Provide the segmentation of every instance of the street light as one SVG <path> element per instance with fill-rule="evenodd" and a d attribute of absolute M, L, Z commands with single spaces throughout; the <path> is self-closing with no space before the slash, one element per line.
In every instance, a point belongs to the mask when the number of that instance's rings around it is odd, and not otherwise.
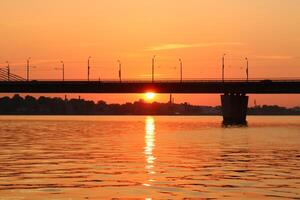
<path fill-rule="evenodd" d="M 57 70 L 62 70 L 62 81 L 64 81 L 64 62 L 62 61 L 59 62 L 62 64 L 62 68 L 54 68 Z"/>
<path fill-rule="evenodd" d="M 91 56 L 89 56 L 88 59 L 88 82 L 90 79 L 90 62 Z"/>
<path fill-rule="evenodd" d="M 62 64 L 62 68 L 60 69 L 62 69 L 63 81 L 65 81 L 65 65 L 64 61 L 61 60 L 60 63 Z"/>
<path fill-rule="evenodd" d="M 224 82 L 224 77 L 225 63 L 225 58 L 226 54 L 223 54 L 222 59 L 222 82 Z"/>
<path fill-rule="evenodd" d="M 180 81 L 181 83 L 183 79 L 182 75 L 183 77 L 182 72 L 182 68 L 183 66 L 182 59 L 179 59 L 180 67 Z"/>
<path fill-rule="evenodd" d="M 10 81 L 10 65 L 8 61 L 6 61 L 7 65 L 7 80 Z"/>
<path fill-rule="evenodd" d="M 117 61 L 119 65 L 119 72 L 118 72 L 120 84 L 122 82 L 122 78 L 121 74 L 122 76 L 121 71 L 122 64 L 120 60 Z"/>
<path fill-rule="evenodd" d="M 246 62 L 246 69 L 247 83 L 249 79 L 249 62 L 247 57 L 245 58 Z"/>
<path fill-rule="evenodd" d="M 152 59 L 152 82 L 154 82 L 154 73 L 155 61 L 156 55 L 154 55 Z"/>
<path fill-rule="evenodd" d="M 30 56 L 27 60 L 27 81 L 29 81 L 29 75 L 30 65 L 30 61 L 31 57 Z"/>
<path fill-rule="evenodd" d="M 65 71 L 64 66 L 65 68 L 64 63 L 64 61 L 61 61 L 62 67 L 62 77 L 64 82 L 65 78 Z"/>

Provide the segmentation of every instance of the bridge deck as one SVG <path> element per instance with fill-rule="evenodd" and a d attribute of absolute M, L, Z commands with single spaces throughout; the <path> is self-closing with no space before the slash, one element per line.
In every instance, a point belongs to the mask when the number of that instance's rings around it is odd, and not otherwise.
<path fill-rule="evenodd" d="M 114 81 L 0 81 L 0 93 L 142 93 L 151 91 L 158 93 L 205 93 L 209 94 L 234 93 L 261 94 L 300 94 L 300 80 L 252 80 L 248 82 L 239 80 L 227 80 L 223 82 L 219 80 L 199 80 L 197 81 L 186 81 L 182 82 L 176 81 L 157 81 L 153 83 L 148 81 L 127 81 L 122 83 Z"/>

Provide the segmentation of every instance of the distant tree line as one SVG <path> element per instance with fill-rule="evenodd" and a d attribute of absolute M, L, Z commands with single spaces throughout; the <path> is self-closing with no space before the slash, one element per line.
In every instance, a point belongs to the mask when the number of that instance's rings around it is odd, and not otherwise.
<path fill-rule="evenodd" d="M 41 96 L 37 99 L 31 96 L 22 97 L 17 94 L 12 97 L 4 97 L 0 98 L 0 114 L 3 115 L 221 115 L 221 107 L 219 106 L 211 107 L 213 106 L 201 106 L 191 105 L 187 103 L 176 104 L 171 102 L 165 103 L 157 103 L 159 102 L 148 103 L 143 100 L 140 100 L 132 103 L 118 104 L 108 104 L 104 101 L 101 100 L 96 103 L 93 101 L 89 101 L 82 99 L 64 99 L 55 97 L 53 98 Z M 248 109 L 248 114 L 253 115 L 300 115 L 300 107 L 290 108 L 280 107 L 276 105 L 270 106 L 263 105 L 254 107 Z"/>

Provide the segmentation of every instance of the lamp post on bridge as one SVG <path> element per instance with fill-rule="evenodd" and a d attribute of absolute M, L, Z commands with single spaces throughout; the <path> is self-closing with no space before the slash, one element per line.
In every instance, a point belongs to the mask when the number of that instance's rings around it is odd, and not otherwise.
<path fill-rule="evenodd" d="M 10 81 L 10 66 L 9 61 L 6 61 L 7 65 L 7 81 Z"/>
<path fill-rule="evenodd" d="M 156 55 L 154 55 L 152 59 L 152 84 L 154 81 L 154 73 L 155 61 Z"/>
<path fill-rule="evenodd" d="M 226 54 L 224 53 L 222 57 L 222 82 L 224 82 L 224 77 L 225 63 L 225 58 Z"/>
<path fill-rule="evenodd" d="M 121 71 L 122 67 L 121 69 L 122 65 L 122 64 L 120 60 L 117 61 L 119 65 L 119 69 L 118 73 L 120 84 L 122 81 L 122 75 Z"/>
<path fill-rule="evenodd" d="M 30 62 L 31 58 L 30 56 L 27 60 L 27 81 L 29 81 L 29 76 L 30 66 Z"/>
<path fill-rule="evenodd" d="M 54 68 L 57 70 L 62 70 L 62 81 L 64 81 L 64 62 L 62 61 L 59 62 L 62 64 L 62 68 Z"/>
<path fill-rule="evenodd" d="M 88 64 L 87 68 L 88 66 L 88 71 L 87 76 L 88 82 L 90 79 L 90 62 L 91 56 L 89 56 L 88 59 Z"/>
<path fill-rule="evenodd" d="M 180 67 L 180 82 L 182 82 L 183 78 L 183 73 L 182 75 L 183 70 L 182 72 L 183 68 L 182 70 L 183 66 L 183 64 L 182 59 L 179 59 Z"/>
<path fill-rule="evenodd" d="M 247 83 L 249 79 L 249 62 L 247 57 L 245 58 L 246 62 L 246 71 Z"/>
<path fill-rule="evenodd" d="M 64 61 L 61 61 L 62 67 L 62 76 L 64 82 L 65 79 L 65 70 Z"/>

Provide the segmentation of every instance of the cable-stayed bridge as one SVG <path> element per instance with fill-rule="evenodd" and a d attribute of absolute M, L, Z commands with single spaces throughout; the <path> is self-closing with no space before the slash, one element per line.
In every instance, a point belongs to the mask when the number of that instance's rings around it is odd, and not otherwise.
<path fill-rule="evenodd" d="M 10 73 L 9 69 L 4 68 L 0 68 L 0 81 L 26 81 L 26 79 L 18 75 L 11 73 Z"/>

